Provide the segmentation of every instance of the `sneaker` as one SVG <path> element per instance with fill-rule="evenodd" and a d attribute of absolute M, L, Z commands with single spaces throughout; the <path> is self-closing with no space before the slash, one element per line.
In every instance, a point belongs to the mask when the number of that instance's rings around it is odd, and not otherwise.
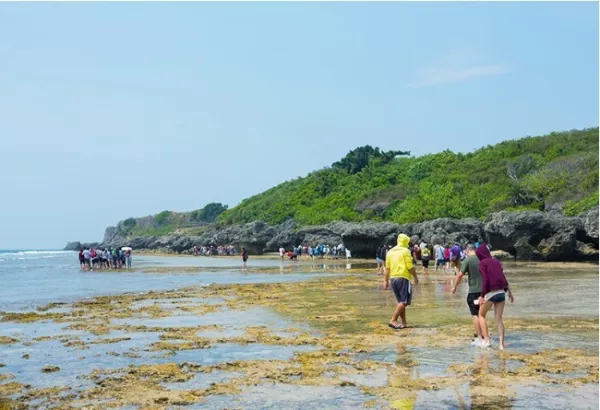
<path fill-rule="evenodd" d="M 490 340 L 486 342 L 482 340 L 478 346 L 478 347 L 483 348 L 490 348 L 491 346 Z"/>

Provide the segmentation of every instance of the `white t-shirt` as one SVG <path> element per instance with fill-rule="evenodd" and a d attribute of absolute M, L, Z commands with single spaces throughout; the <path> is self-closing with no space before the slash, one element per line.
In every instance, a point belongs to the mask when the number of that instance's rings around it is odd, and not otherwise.
<path fill-rule="evenodd" d="M 85 259 L 90 259 L 90 251 L 88 250 L 84 250 L 83 255 Z"/>
<path fill-rule="evenodd" d="M 279 250 L 280 257 L 281 256 L 283 256 L 285 252 L 285 250 L 282 246 Z"/>

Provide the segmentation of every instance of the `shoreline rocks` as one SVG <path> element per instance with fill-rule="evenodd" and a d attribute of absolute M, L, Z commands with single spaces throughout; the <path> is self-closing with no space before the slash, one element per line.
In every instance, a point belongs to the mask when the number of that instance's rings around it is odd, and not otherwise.
<path fill-rule="evenodd" d="M 239 248 L 244 245 L 250 254 L 262 254 L 266 252 L 276 252 L 281 245 L 288 249 L 303 243 L 336 245 L 342 243 L 357 257 L 373 257 L 378 246 L 382 244 L 396 245 L 396 235 L 401 232 L 410 236 L 413 242 L 424 241 L 431 244 L 449 244 L 457 242 L 462 245 L 479 241 L 489 243 L 494 250 L 503 251 L 518 260 L 562 261 L 598 261 L 598 207 L 575 217 L 567 217 L 556 211 L 547 212 L 537 211 L 508 212 L 504 211 L 490 214 L 483 220 L 468 218 L 459 220 L 444 218 L 418 223 L 400 224 L 389 222 L 349 222 L 337 221 L 321 226 L 298 227 L 295 221 L 289 220 L 279 225 L 270 226 L 261 221 L 246 224 L 221 227 L 216 225 L 210 226 L 199 235 L 169 234 L 164 236 L 127 238 L 120 236 L 114 227 L 107 228 L 103 242 L 99 244 L 82 244 L 73 241 L 67 245 L 66 250 L 78 250 L 80 246 L 95 245 L 99 247 L 127 245 L 139 250 L 158 250 L 175 253 L 188 253 L 194 245 L 203 246 L 233 245 Z"/>

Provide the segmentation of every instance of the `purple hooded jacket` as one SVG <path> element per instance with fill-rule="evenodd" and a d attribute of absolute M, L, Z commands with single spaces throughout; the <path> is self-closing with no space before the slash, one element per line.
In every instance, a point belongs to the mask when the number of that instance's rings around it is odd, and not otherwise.
<path fill-rule="evenodd" d="M 479 260 L 479 264 L 478 265 L 482 280 L 481 296 L 483 296 L 490 291 L 499 290 L 507 290 L 509 285 L 505 277 L 501 263 L 496 259 L 492 257 L 489 250 L 485 244 L 481 244 L 476 248 L 475 252 Z"/>

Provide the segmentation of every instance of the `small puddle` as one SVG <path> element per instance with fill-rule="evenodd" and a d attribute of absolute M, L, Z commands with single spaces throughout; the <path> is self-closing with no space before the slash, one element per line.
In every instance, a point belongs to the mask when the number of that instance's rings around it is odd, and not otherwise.
<path fill-rule="evenodd" d="M 215 345 L 208 349 L 178 351 L 170 359 L 170 361 L 183 362 L 189 362 L 204 365 L 210 365 L 220 363 L 247 360 L 288 360 L 292 358 L 295 352 L 305 352 L 317 350 L 316 346 L 292 346 L 266 345 L 258 343 L 242 345 L 231 343 L 224 343 Z"/>
<path fill-rule="evenodd" d="M 291 410 L 321 409 L 354 410 L 364 407 L 365 402 L 371 402 L 368 408 L 379 409 L 389 408 L 385 401 L 375 399 L 371 396 L 361 393 L 360 388 L 354 387 L 308 386 L 296 385 L 268 384 L 245 389 L 242 393 L 236 396 L 209 396 L 205 402 L 187 406 L 186 409 L 209 409 L 242 408 L 250 410 L 278 410 L 282 409 Z"/>
<path fill-rule="evenodd" d="M 184 390 L 205 389 L 214 383 L 224 382 L 234 378 L 243 376 L 244 373 L 219 371 L 214 371 L 210 373 L 198 373 L 191 379 L 185 382 L 175 383 L 161 383 L 162 386 L 168 389 L 175 390 Z"/>

